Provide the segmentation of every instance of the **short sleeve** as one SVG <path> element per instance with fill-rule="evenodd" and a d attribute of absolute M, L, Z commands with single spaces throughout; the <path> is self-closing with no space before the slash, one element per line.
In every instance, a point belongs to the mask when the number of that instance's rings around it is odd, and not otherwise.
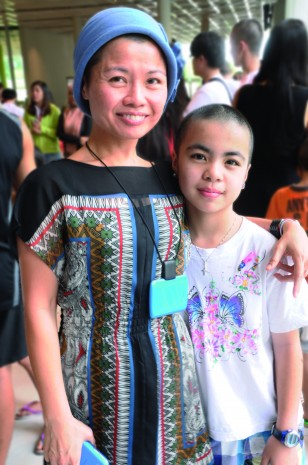
<path fill-rule="evenodd" d="M 46 167 L 39 168 L 30 174 L 24 182 L 18 192 L 13 212 L 11 224 L 11 232 L 15 237 L 18 236 L 51 268 L 55 267 L 64 250 L 63 224 L 64 218 L 61 197 L 57 184 L 48 174 Z"/>
<path fill-rule="evenodd" d="M 280 282 L 272 275 L 270 279 L 268 279 L 267 292 L 267 303 L 270 331 L 274 333 L 281 333 L 295 330 L 308 325 L 308 286 L 305 280 L 303 281 L 299 295 L 295 299 L 293 296 L 293 282 Z"/>

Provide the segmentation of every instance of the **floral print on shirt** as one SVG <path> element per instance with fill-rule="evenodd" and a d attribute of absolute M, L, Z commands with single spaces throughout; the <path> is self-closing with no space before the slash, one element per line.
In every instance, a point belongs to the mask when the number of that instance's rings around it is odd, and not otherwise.
<path fill-rule="evenodd" d="M 255 254 L 256 258 L 252 264 L 245 264 L 241 267 L 239 266 L 235 275 L 229 278 L 229 282 L 235 288 L 233 293 L 229 294 L 218 289 L 214 279 L 210 280 L 201 293 L 193 286 L 190 292 L 187 308 L 190 326 L 197 362 L 201 362 L 206 354 L 213 367 L 220 361 L 226 361 L 232 356 L 237 356 L 241 361 L 246 361 L 248 357 L 258 353 L 258 346 L 261 335 L 261 327 L 249 328 L 245 318 L 245 294 L 249 293 L 257 296 L 261 295 L 259 274 L 256 270 L 257 266 L 263 259 Z"/>

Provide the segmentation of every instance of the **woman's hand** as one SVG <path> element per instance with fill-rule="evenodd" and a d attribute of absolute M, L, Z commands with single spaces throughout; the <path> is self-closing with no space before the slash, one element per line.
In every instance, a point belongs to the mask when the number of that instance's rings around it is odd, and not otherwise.
<path fill-rule="evenodd" d="M 95 445 L 95 442 L 92 430 L 88 426 L 72 417 L 70 419 L 64 418 L 58 418 L 51 421 L 45 420 L 44 456 L 45 461 L 51 465 L 80 465 L 81 450 L 83 442 L 88 441 Z"/>
<path fill-rule="evenodd" d="M 40 134 L 41 132 L 41 125 L 39 120 L 34 120 L 32 124 L 32 132 L 35 134 Z"/>
<path fill-rule="evenodd" d="M 275 277 L 281 281 L 294 281 L 293 292 L 295 298 L 299 293 L 302 281 L 304 277 L 308 276 L 308 239 L 305 231 L 297 222 L 289 221 L 283 225 L 283 236 L 277 241 L 270 261 L 266 269 L 271 270 L 276 267 L 287 272 L 286 274 L 276 273 Z M 283 256 L 291 256 L 294 264 L 291 266 L 281 263 Z"/>

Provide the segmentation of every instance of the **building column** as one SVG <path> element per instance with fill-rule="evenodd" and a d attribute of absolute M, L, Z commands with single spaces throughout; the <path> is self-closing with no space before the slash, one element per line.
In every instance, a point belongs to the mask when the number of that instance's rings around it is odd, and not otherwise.
<path fill-rule="evenodd" d="M 171 15 L 171 0 L 158 0 L 158 20 L 163 26 L 167 34 L 169 41 L 170 42 L 171 42 L 172 36 Z"/>
<path fill-rule="evenodd" d="M 73 16 L 72 18 L 73 26 L 73 35 L 74 43 L 76 44 L 79 34 L 84 24 L 83 23 L 81 17 L 77 16 Z"/>
<path fill-rule="evenodd" d="M 307 0 L 286 0 L 286 3 L 285 18 L 292 18 L 301 19 L 306 25 L 308 28 L 308 4 Z"/>
<path fill-rule="evenodd" d="M 276 2 L 278 3 L 274 3 L 274 25 L 285 19 L 293 18 L 302 20 L 305 24 L 308 29 L 308 4 L 307 0 L 280 0 Z"/>
<path fill-rule="evenodd" d="M 203 15 L 201 19 L 201 32 L 205 32 L 209 31 L 209 16 L 207 15 Z"/>

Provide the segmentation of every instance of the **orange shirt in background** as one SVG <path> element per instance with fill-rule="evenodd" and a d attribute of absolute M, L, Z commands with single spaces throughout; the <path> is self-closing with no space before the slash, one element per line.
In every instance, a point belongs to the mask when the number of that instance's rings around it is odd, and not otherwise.
<path fill-rule="evenodd" d="M 303 186 L 291 185 L 279 189 L 274 193 L 270 201 L 266 215 L 266 218 L 272 219 L 281 218 L 290 218 L 298 220 L 308 235 L 308 186 Z"/>

